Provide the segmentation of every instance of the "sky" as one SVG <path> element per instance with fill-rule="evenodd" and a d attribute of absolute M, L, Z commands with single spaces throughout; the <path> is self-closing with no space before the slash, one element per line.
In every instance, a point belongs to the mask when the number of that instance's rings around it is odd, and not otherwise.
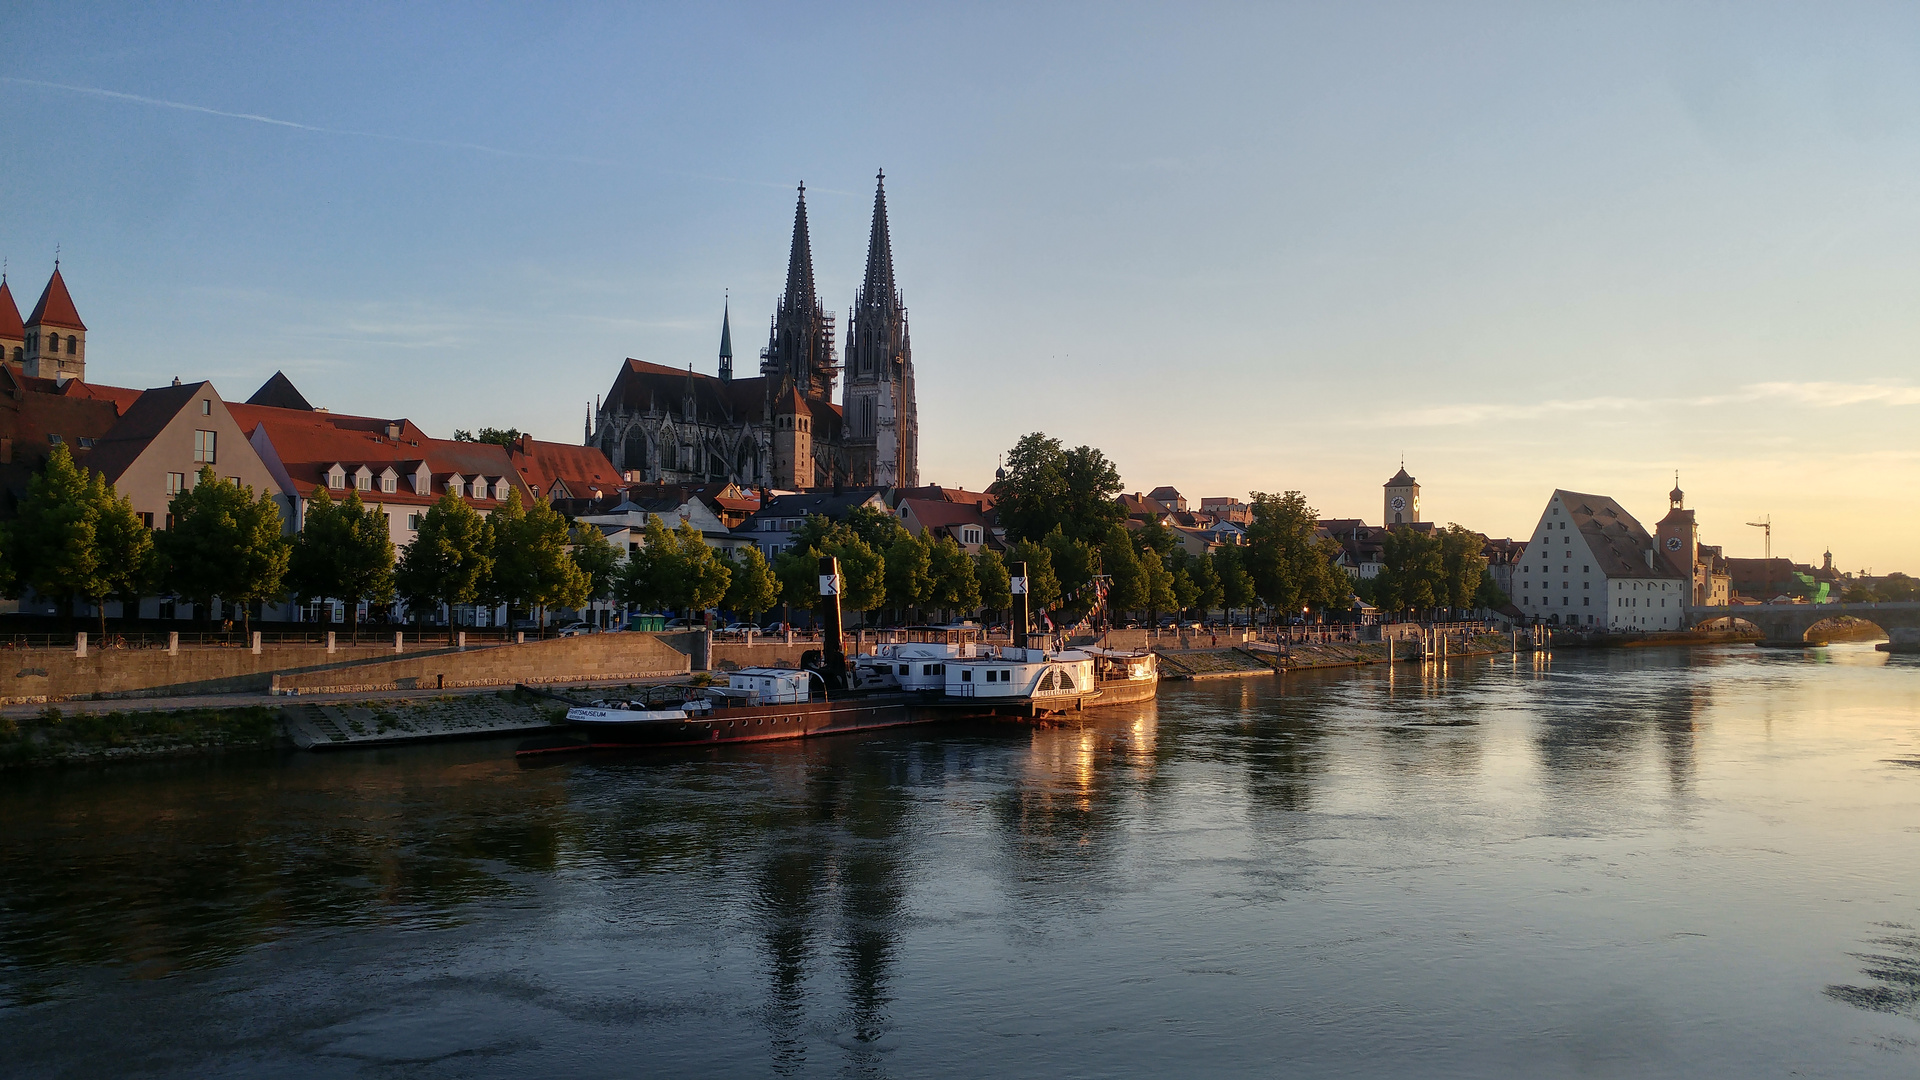
<path fill-rule="evenodd" d="M 1770 517 L 1773 553 L 1858 571 L 1920 570 L 1920 7 L 1833 4 L 801 5 L 111 5 L 8 1 L 0 15 L 0 248 L 24 315 L 49 275 L 55 251 L 89 331 L 89 378 L 134 387 L 203 377 L 237 400 L 283 369 L 317 406 L 414 420 L 434 434 L 493 425 L 572 442 L 625 356 L 714 372 L 722 308 L 730 297 L 736 351 L 751 368 L 783 284 L 796 185 L 806 182 L 818 291 L 843 320 L 862 271 L 875 172 L 885 168 L 897 277 L 911 314 L 926 482 L 981 488 L 1008 446 L 1031 430 L 1105 450 L 1131 492 L 1171 483 L 1191 498 L 1299 489 L 1325 515 L 1381 520 L 1382 483 L 1404 462 L 1421 483 L 1424 518 L 1524 538 L 1557 488 L 1611 495 L 1651 525 L 1677 472 L 1709 544 L 1759 557 Z"/>

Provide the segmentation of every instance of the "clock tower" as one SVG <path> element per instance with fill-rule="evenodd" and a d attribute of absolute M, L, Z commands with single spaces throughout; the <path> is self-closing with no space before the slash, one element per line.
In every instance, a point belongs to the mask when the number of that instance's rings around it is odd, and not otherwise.
<path fill-rule="evenodd" d="M 1419 497 L 1420 487 L 1417 481 L 1406 472 L 1403 464 L 1397 473 L 1385 483 L 1383 524 L 1390 529 L 1395 526 L 1415 524 L 1420 521 Z"/>
<path fill-rule="evenodd" d="M 1669 494 L 1670 512 L 1655 526 L 1656 548 L 1676 576 L 1687 579 L 1691 583 L 1689 603 L 1696 606 L 1706 602 L 1704 594 L 1708 584 L 1698 566 L 1699 533 L 1694 511 L 1684 508 L 1684 494 L 1679 485 L 1676 473 L 1675 486 Z"/>

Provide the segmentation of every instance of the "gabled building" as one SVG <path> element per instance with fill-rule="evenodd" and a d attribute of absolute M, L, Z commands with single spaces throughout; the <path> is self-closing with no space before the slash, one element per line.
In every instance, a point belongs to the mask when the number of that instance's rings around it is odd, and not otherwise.
<path fill-rule="evenodd" d="M 52 380 L 26 376 L 10 363 L 0 366 L 0 518 L 11 517 L 26 494 L 30 478 L 42 468 L 54 445 L 66 445 L 78 465 L 90 466 L 94 445 L 120 421 L 120 411 L 114 399 L 83 392 L 86 384 L 71 379 L 61 386 Z"/>
<path fill-rule="evenodd" d="M 1523 616 L 1561 625 L 1624 630 L 1658 631 L 1684 629 L 1683 609 L 1690 600 L 1689 577 L 1660 556 L 1660 542 L 1615 500 L 1605 496 L 1559 490 L 1552 493 L 1514 573 L 1518 583 L 1510 595 Z"/>
<path fill-rule="evenodd" d="M 598 447 L 548 442 L 525 435 L 508 448 L 509 456 L 532 496 L 553 503 L 573 499 L 596 500 L 621 489 L 622 483 L 611 463 Z"/>
<path fill-rule="evenodd" d="M 1251 506 L 1235 498 L 1227 497 L 1202 497 L 1200 512 L 1212 517 L 1214 521 L 1229 521 L 1237 525 L 1246 526 L 1251 524 Z"/>
<path fill-rule="evenodd" d="M 147 389 L 140 394 L 107 432 L 95 439 L 85 465 L 99 472 L 123 496 L 149 528 L 169 528 L 169 507 L 174 496 L 195 486 L 202 468 L 212 467 L 216 475 L 255 491 L 279 491 L 272 474 L 233 413 L 209 381 Z M 293 526 L 287 503 L 281 502 L 282 517 L 290 531 Z"/>
<path fill-rule="evenodd" d="M 844 520 L 855 507 L 868 506 L 884 512 L 890 512 L 885 500 L 886 488 L 863 487 L 829 491 L 791 493 L 772 496 L 765 505 L 734 530 L 735 536 L 760 548 L 769 560 L 788 549 L 795 534 L 810 515 L 818 514 L 834 521 Z"/>
<path fill-rule="evenodd" d="M 303 526 L 306 505 L 316 489 L 324 488 L 335 502 L 357 491 L 362 502 L 387 514 L 392 542 L 401 549 L 411 542 L 428 507 L 446 492 L 453 491 L 484 515 L 499 507 L 514 492 L 529 506 L 534 496 L 506 448 L 497 444 L 435 439 L 406 419 L 388 419 L 267 405 L 237 404 L 228 407 L 267 470 L 293 530 Z"/>
<path fill-rule="evenodd" d="M 990 546 L 1000 546 L 992 525 L 978 503 L 909 498 L 899 500 L 894 510 L 901 523 L 911 534 L 918 536 L 930 530 L 937 536 L 951 536 L 967 554 L 975 554 Z"/>
<path fill-rule="evenodd" d="M 1147 498 L 1157 502 L 1165 511 L 1183 513 L 1188 511 L 1187 499 L 1176 489 L 1170 486 L 1160 486 L 1147 493 Z"/>

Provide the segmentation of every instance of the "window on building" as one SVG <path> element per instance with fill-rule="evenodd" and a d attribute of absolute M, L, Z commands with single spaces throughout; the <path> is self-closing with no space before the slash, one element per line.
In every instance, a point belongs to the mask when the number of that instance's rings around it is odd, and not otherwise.
<path fill-rule="evenodd" d="M 154 515 L 149 512 L 141 512 L 139 516 L 143 526 L 150 530 L 154 529 Z"/>
<path fill-rule="evenodd" d="M 68 335 L 66 342 L 66 353 L 71 356 L 77 354 L 78 339 L 76 335 Z"/>
<path fill-rule="evenodd" d="M 62 435 L 55 433 L 49 433 L 48 437 L 50 445 L 61 445 L 64 441 Z"/>
<path fill-rule="evenodd" d="M 356 480 L 355 485 L 357 490 L 366 491 L 371 491 L 371 477 L 364 474 L 356 475 Z"/>
<path fill-rule="evenodd" d="M 194 452 L 193 461 L 198 464 L 216 464 L 216 444 L 217 432 L 205 430 L 196 430 L 194 437 Z"/>
<path fill-rule="evenodd" d="M 200 403 L 200 411 L 202 415 L 211 415 L 211 404 L 210 399 L 203 399 Z"/>
<path fill-rule="evenodd" d="M 345 487 L 345 475 L 344 470 L 337 470 L 329 471 L 327 482 L 329 488 L 340 489 Z"/>
<path fill-rule="evenodd" d="M 87 437 L 81 437 L 78 441 L 79 446 L 84 449 L 93 447 L 95 443 L 94 439 Z"/>
<path fill-rule="evenodd" d="M 418 531 L 421 521 L 423 515 L 419 513 L 409 513 L 407 520 L 407 527 L 409 531 Z"/>
<path fill-rule="evenodd" d="M 166 491 L 169 496 L 177 494 L 185 490 L 185 474 L 180 472 L 168 472 L 167 477 L 167 484 Z"/>
<path fill-rule="evenodd" d="M 381 491 L 384 493 L 395 493 L 397 489 L 397 477 L 393 476 L 383 476 L 381 482 Z"/>

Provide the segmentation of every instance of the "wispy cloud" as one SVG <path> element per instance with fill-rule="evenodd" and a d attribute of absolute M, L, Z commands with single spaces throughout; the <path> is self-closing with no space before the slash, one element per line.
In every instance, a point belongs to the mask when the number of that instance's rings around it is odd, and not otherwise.
<path fill-rule="evenodd" d="M 1413 410 L 1395 422 L 1415 426 L 1467 426 L 1492 421 L 1512 421 L 1565 413 L 1620 410 L 1632 407 L 1644 407 L 1648 401 L 1614 397 L 1595 397 L 1580 399 L 1557 399 L 1532 403 L 1468 403 L 1432 406 Z"/>
<path fill-rule="evenodd" d="M 1920 404 L 1920 387 L 1887 383 L 1789 382 L 1766 382 L 1744 387 L 1748 400 L 1781 399 L 1818 407 L 1837 407 L 1860 404 L 1877 404 L 1895 406 Z"/>
<path fill-rule="evenodd" d="M 408 144 L 469 151 L 509 158 L 601 165 L 613 164 L 602 160 L 573 155 L 520 151 L 461 141 L 443 140 L 306 124 L 259 114 L 223 110 L 187 103 L 98 88 L 0 75 L 0 81 L 76 93 L 100 98 L 256 123 L 318 134 L 371 139 Z"/>
<path fill-rule="evenodd" d="M 1776 401 L 1817 408 L 1834 408 L 1858 405 L 1906 406 L 1920 404 L 1920 387 L 1893 383 L 1767 382 L 1744 385 L 1729 393 L 1689 397 L 1628 398 L 1609 396 L 1574 399 L 1554 399 L 1538 402 L 1478 402 L 1436 405 L 1411 410 L 1398 421 L 1408 426 L 1435 427 L 1463 426 L 1534 419 L 1545 416 L 1578 413 L 1616 412 L 1629 409 L 1649 410 L 1674 407 L 1695 408 Z"/>

